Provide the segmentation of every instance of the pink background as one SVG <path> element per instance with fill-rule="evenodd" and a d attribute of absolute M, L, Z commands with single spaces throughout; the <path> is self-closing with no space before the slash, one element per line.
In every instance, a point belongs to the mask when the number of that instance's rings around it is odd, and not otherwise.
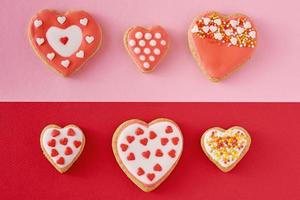
<path fill-rule="evenodd" d="M 299 22 L 300 18 L 299 3 L 295 0 L 284 0 L 280 1 L 268 0 L 247 0 L 236 1 L 212 0 L 208 1 L 194 0 L 126 0 L 76 0 L 72 1 L 62 0 L 43 1 L 39 0 L 2 0 L 0 10 L 1 15 L 0 20 L 1 29 L 0 34 L 0 100 L 5 101 L 300 101 L 299 88 L 300 81 L 299 76 L 300 71 L 299 62 L 300 29 Z M 253 58 L 239 71 L 222 83 L 216 84 L 210 82 L 198 68 L 189 51 L 187 44 L 187 28 L 196 14 L 209 10 L 215 10 L 228 14 L 234 12 L 242 12 L 253 18 L 260 33 L 259 46 Z M 37 11 L 45 8 L 51 8 L 63 11 L 70 9 L 82 9 L 90 12 L 101 25 L 104 32 L 104 41 L 101 50 L 80 71 L 70 78 L 63 78 L 51 71 L 35 54 L 29 44 L 27 37 L 27 28 L 29 20 Z M 133 25 L 155 25 L 157 24 L 164 26 L 169 32 L 172 44 L 168 54 L 154 73 L 148 74 L 140 73 L 125 51 L 122 42 L 123 35 L 127 28 Z"/>

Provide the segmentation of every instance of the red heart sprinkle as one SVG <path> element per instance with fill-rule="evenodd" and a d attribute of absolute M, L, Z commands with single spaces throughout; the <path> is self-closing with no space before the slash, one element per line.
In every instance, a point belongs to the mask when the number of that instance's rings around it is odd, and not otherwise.
<path fill-rule="evenodd" d="M 51 152 L 51 157 L 54 157 L 58 155 L 58 151 L 56 149 L 52 149 Z"/>
<path fill-rule="evenodd" d="M 148 159 L 150 156 L 150 151 L 144 151 L 143 153 L 142 151 L 142 156 Z"/>
<path fill-rule="evenodd" d="M 162 167 L 157 163 L 153 168 L 154 171 L 161 171 L 162 169 Z"/>
<path fill-rule="evenodd" d="M 173 149 L 169 151 L 168 154 L 171 158 L 175 158 L 176 154 L 176 151 Z"/>
<path fill-rule="evenodd" d="M 73 142 L 75 147 L 77 148 L 81 146 L 81 142 L 76 140 Z"/>
<path fill-rule="evenodd" d="M 68 37 L 61 37 L 60 40 L 61 43 L 65 45 L 68 41 Z"/>
<path fill-rule="evenodd" d="M 135 134 L 138 135 L 142 135 L 144 133 L 143 129 L 139 128 L 137 130 L 136 128 Z"/>
<path fill-rule="evenodd" d="M 55 162 L 58 164 L 63 165 L 65 162 L 64 158 L 62 157 L 61 157 Z"/>
<path fill-rule="evenodd" d="M 128 149 L 128 145 L 125 144 L 121 144 L 120 146 L 123 152 L 124 152 Z"/>
<path fill-rule="evenodd" d="M 149 173 L 148 172 L 147 177 L 151 182 L 155 177 L 155 174 L 151 173 Z"/>
<path fill-rule="evenodd" d="M 67 135 L 70 136 L 75 136 L 76 133 L 75 132 L 71 127 L 70 129 L 68 129 Z"/>
<path fill-rule="evenodd" d="M 54 129 L 51 134 L 54 138 L 55 137 L 59 135 L 60 135 L 60 131 L 59 131 L 55 129 Z"/>
<path fill-rule="evenodd" d="M 132 153 L 131 153 L 127 156 L 127 160 L 131 161 L 129 160 L 135 160 L 135 155 Z"/>
<path fill-rule="evenodd" d="M 64 139 L 60 139 L 60 144 L 65 145 L 68 143 L 68 139 L 66 138 L 62 138 Z"/>
<path fill-rule="evenodd" d="M 132 143 L 134 140 L 135 139 L 134 136 L 127 136 L 126 138 L 129 143 Z"/>
<path fill-rule="evenodd" d="M 139 167 L 137 172 L 138 176 L 140 176 L 144 174 L 145 173 L 143 169 L 140 167 Z"/>
<path fill-rule="evenodd" d="M 68 146 L 65 150 L 65 155 L 71 155 L 73 152 L 71 148 L 69 147 Z"/>
<path fill-rule="evenodd" d="M 173 132 L 173 128 L 171 126 L 167 126 L 165 130 L 166 133 L 172 133 Z"/>
<path fill-rule="evenodd" d="M 142 139 L 140 141 L 141 145 L 142 143 L 145 147 L 147 145 L 148 141 L 148 139 L 146 138 Z"/>
<path fill-rule="evenodd" d="M 156 152 L 155 156 L 156 155 L 158 157 L 162 157 L 163 156 L 163 152 L 159 149 L 157 149 Z"/>
<path fill-rule="evenodd" d="M 52 140 L 48 141 L 48 146 L 53 147 L 55 147 L 56 143 L 56 140 L 54 139 L 50 139 Z"/>
<path fill-rule="evenodd" d="M 172 143 L 175 145 L 177 145 L 179 141 L 179 138 L 178 137 L 174 137 L 173 139 L 172 137 Z"/>
<path fill-rule="evenodd" d="M 150 131 L 149 136 L 150 139 L 153 139 L 157 137 L 157 135 L 154 131 Z"/>
<path fill-rule="evenodd" d="M 164 146 L 168 143 L 169 139 L 167 138 L 161 138 L 161 144 Z"/>

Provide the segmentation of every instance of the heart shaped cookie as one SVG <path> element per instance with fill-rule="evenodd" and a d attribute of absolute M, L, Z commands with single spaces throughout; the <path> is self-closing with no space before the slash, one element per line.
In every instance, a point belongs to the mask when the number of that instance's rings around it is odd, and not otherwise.
<path fill-rule="evenodd" d="M 114 154 L 119 165 L 129 178 L 139 187 L 144 191 L 148 192 L 153 190 L 159 186 L 168 176 L 175 167 L 181 155 L 183 147 L 183 138 L 180 130 L 176 123 L 168 119 L 161 118 L 153 121 L 148 124 L 143 121 L 135 119 L 127 121 L 120 125 L 115 132 L 112 141 L 112 146 Z"/>
<path fill-rule="evenodd" d="M 75 125 L 69 125 L 63 128 L 53 124 L 52 124 L 45 127 L 42 132 L 40 138 L 40 144 L 43 152 L 46 157 L 53 166 L 61 173 L 66 172 L 79 157 L 84 147 L 85 143 L 85 137 L 81 129 Z"/>
<path fill-rule="evenodd" d="M 257 34 L 255 26 L 247 16 L 239 14 L 228 16 L 224 16 L 216 12 L 210 12 L 196 17 L 193 21 L 188 31 L 188 36 L 189 46 L 194 58 L 201 67 L 205 73 L 211 80 L 216 82 L 219 81 L 235 71 L 250 58 L 256 48 L 257 40 Z"/>
<path fill-rule="evenodd" d="M 218 168 L 224 172 L 227 172 L 234 168 L 237 164 L 244 156 L 247 152 L 250 146 L 251 142 L 251 138 L 247 131 L 243 127 L 234 126 L 227 130 L 220 128 L 216 127 L 208 129 L 201 137 L 201 146 L 204 152 L 207 156 Z"/>
<path fill-rule="evenodd" d="M 87 12 L 81 11 L 70 11 L 63 14 L 53 10 L 43 10 L 39 12 L 31 19 L 29 27 L 29 37 L 31 45 L 39 57 L 47 64 L 64 76 L 68 76 L 79 69 L 89 58 L 93 56 L 101 45 L 102 35 L 100 28 L 92 17 Z"/>
<path fill-rule="evenodd" d="M 125 34 L 124 39 L 124 44 L 126 49 L 131 57 L 137 65 L 142 72 L 149 72 L 153 71 L 158 64 L 161 59 L 166 55 L 168 49 L 169 43 L 169 38 L 167 32 L 160 26 L 154 26 L 147 29 L 139 26 L 135 26 L 130 28 Z"/>

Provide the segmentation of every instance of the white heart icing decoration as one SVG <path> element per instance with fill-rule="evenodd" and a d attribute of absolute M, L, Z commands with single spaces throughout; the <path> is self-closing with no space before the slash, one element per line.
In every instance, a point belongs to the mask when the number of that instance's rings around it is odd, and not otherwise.
<path fill-rule="evenodd" d="M 61 24 L 62 24 L 66 21 L 66 17 L 64 16 L 59 16 L 58 18 L 57 16 L 57 21 Z"/>
<path fill-rule="evenodd" d="M 84 25 L 85 27 L 87 25 L 88 21 L 88 19 L 86 18 L 82 18 L 84 19 L 80 19 L 80 24 Z"/>
<path fill-rule="evenodd" d="M 61 64 L 65 67 L 67 68 L 69 66 L 70 62 L 70 61 L 66 59 L 66 60 L 61 61 Z"/>
<path fill-rule="evenodd" d="M 34 26 L 37 28 L 41 26 L 42 25 L 42 21 L 38 19 L 34 20 Z"/>
<path fill-rule="evenodd" d="M 55 58 L 55 53 L 49 53 L 48 52 L 47 57 L 49 60 L 53 60 L 54 56 Z"/>
<path fill-rule="evenodd" d="M 84 52 L 85 51 L 81 50 L 80 51 L 76 53 L 76 57 L 81 58 L 85 57 L 84 56 Z"/>
<path fill-rule="evenodd" d="M 36 41 L 38 45 L 42 45 L 44 42 L 45 41 L 44 38 L 36 38 Z"/>
<path fill-rule="evenodd" d="M 124 128 L 117 128 L 121 131 L 116 130 L 113 141 L 116 140 L 116 154 L 118 158 L 125 167 L 128 172 L 129 173 L 142 184 L 151 186 L 165 179 L 163 179 L 176 164 L 182 152 L 183 146 L 183 138 L 180 130 L 174 122 L 163 119 L 159 119 L 150 123 L 149 126 L 143 122 L 129 123 L 129 125 Z M 128 123 L 128 121 L 124 123 L 122 124 Z"/>
<path fill-rule="evenodd" d="M 68 57 L 75 53 L 77 51 L 81 44 L 82 40 L 82 33 L 81 29 L 77 26 L 76 25 L 72 25 L 67 28 L 63 29 L 53 26 L 48 29 L 46 33 L 46 37 L 49 44 L 58 54 L 64 57 Z M 59 40 L 64 37 L 68 37 L 68 41 L 65 45 Z"/>
<path fill-rule="evenodd" d="M 85 39 L 89 44 L 93 42 L 94 41 L 94 37 L 92 36 L 86 36 Z"/>

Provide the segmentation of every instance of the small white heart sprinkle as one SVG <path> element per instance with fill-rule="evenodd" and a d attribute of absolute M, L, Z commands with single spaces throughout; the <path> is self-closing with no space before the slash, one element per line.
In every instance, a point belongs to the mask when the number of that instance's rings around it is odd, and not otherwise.
<path fill-rule="evenodd" d="M 94 41 L 94 37 L 92 36 L 86 36 L 85 39 L 89 44 L 93 42 Z"/>
<path fill-rule="evenodd" d="M 238 27 L 237 28 L 237 32 L 238 34 L 242 34 L 244 32 L 244 28 Z"/>
<path fill-rule="evenodd" d="M 55 53 L 51 52 L 53 53 L 49 53 L 46 55 L 47 57 L 50 61 L 53 60 L 54 56 L 55 58 Z"/>
<path fill-rule="evenodd" d="M 230 23 L 232 27 L 236 27 L 238 23 L 236 20 L 230 20 Z"/>
<path fill-rule="evenodd" d="M 80 24 L 81 24 L 85 26 L 87 25 L 88 21 L 88 19 L 87 18 L 83 18 L 81 19 L 80 20 Z"/>
<path fill-rule="evenodd" d="M 81 50 L 80 51 L 76 53 L 76 57 L 81 58 L 85 57 L 84 56 L 84 52 L 85 51 Z"/>
<path fill-rule="evenodd" d="M 233 31 L 230 29 L 226 29 L 225 32 L 226 35 L 229 36 L 231 35 Z"/>
<path fill-rule="evenodd" d="M 211 32 L 213 32 L 217 31 L 217 27 L 215 26 L 211 26 L 209 27 Z"/>
<path fill-rule="evenodd" d="M 69 60 L 63 60 L 62 62 L 61 60 L 61 65 L 65 67 L 66 68 L 69 66 L 70 62 Z"/>
<path fill-rule="evenodd" d="M 230 41 L 233 45 L 236 45 L 237 43 L 237 39 L 235 38 L 231 38 Z"/>
<path fill-rule="evenodd" d="M 64 16 L 59 16 L 58 18 L 57 16 L 57 21 L 61 24 L 62 24 L 66 21 L 66 17 Z"/>
<path fill-rule="evenodd" d="M 255 31 L 251 31 L 250 33 L 249 31 L 249 36 L 254 39 L 256 36 L 256 32 Z"/>
<path fill-rule="evenodd" d="M 192 33 L 196 33 L 199 32 L 199 29 L 197 25 L 194 25 L 191 31 Z"/>
<path fill-rule="evenodd" d="M 221 24 L 221 19 L 216 19 L 215 18 L 214 23 L 220 26 Z"/>
<path fill-rule="evenodd" d="M 248 21 L 244 23 L 244 28 L 247 29 L 251 28 L 252 26 L 250 22 Z"/>
<path fill-rule="evenodd" d="M 215 39 L 220 40 L 222 40 L 223 37 L 221 33 L 217 32 L 219 33 L 215 33 L 214 35 Z"/>
<path fill-rule="evenodd" d="M 36 38 L 36 41 L 39 46 L 43 44 L 45 40 L 43 39 L 45 38 Z"/>
<path fill-rule="evenodd" d="M 37 29 L 39 27 L 43 24 L 42 20 L 37 19 L 35 20 L 34 21 L 34 25 Z"/>
<path fill-rule="evenodd" d="M 207 26 L 203 26 L 202 29 L 205 33 L 208 33 L 209 30 L 211 28 Z"/>
<path fill-rule="evenodd" d="M 210 18 L 202 18 L 205 25 L 208 25 L 210 21 Z"/>

